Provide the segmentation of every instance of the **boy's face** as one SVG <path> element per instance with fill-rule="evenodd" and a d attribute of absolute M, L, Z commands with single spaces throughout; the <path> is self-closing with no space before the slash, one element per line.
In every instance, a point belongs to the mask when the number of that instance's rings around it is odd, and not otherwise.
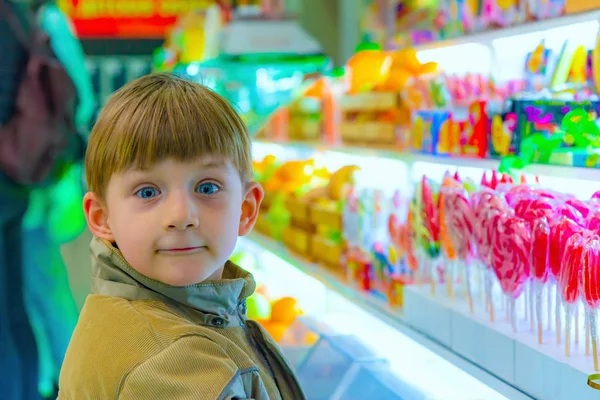
<path fill-rule="evenodd" d="M 219 157 L 202 157 L 192 162 L 181 162 L 168 159 L 157 163 L 147 170 L 129 170 L 110 176 L 104 204 L 90 191 L 83 200 L 89 227 L 95 235 L 115 243 L 131 266 L 143 275 L 173 286 L 183 286 L 220 278 L 225 263 L 232 253 L 238 236 L 247 234 L 254 224 L 263 193 L 259 185 L 254 182 L 243 186 L 237 169 L 229 162 Z"/>

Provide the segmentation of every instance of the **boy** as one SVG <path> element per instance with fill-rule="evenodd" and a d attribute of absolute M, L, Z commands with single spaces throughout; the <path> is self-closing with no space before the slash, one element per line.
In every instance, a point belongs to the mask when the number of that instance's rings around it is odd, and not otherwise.
<path fill-rule="evenodd" d="M 229 261 L 238 236 L 246 235 L 254 225 L 263 195 L 262 187 L 251 181 L 250 138 L 241 119 L 224 99 L 204 87 L 168 74 L 155 74 L 140 78 L 117 91 L 103 109 L 91 134 L 86 155 L 87 179 L 90 191 L 84 196 L 84 210 L 89 228 L 95 237 L 91 243 L 92 263 L 92 294 L 87 298 L 67 352 L 61 373 L 59 399 L 71 400 L 88 399 L 305 399 L 296 378 L 274 342 L 257 323 L 245 319 L 245 299 L 254 292 L 255 284 L 251 275 Z"/>

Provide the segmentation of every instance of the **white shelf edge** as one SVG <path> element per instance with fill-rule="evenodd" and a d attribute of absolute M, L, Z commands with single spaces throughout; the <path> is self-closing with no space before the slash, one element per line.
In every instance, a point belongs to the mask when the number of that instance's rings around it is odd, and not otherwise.
<path fill-rule="evenodd" d="M 599 392 L 587 386 L 587 376 L 593 372 L 592 356 L 584 356 L 582 340 L 577 347 L 573 344 L 571 358 L 564 357 L 564 331 L 561 346 L 555 343 L 554 331 L 544 331 L 544 343 L 539 346 L 535 333 L 530 331 L 521 323 L 519 332 L 513 332 L 511 326 L 499 311 L 496 322 L 490 322 L 486 313 L 481 309 L 477 309 L 471 314 L 465 298 L 456 298 L 453 302 L 443 294 L 438 293 L 435 297 L 431 296 L 429 288 L 412 286 L 405 289 L 405 304 L 418 303 L 424 310 L 410 312 L 405 314 L 405 321 L 410 325 L 448 341 L 450 348 L 496 375 L 501 376 L 508 383 L 528 393 L 533 397 L 551 400 L 593 400 L 598 398 Z M 430 320 L 438 320 L 448 323 L 434 326 Z M 475 342 L 482 344 L 481 349 L 470 345 Z"/>
<path fill-rule="evenodd" d="M 596 10 L 577 14 L 563 16 L 546 20 L 536 21 L 521 24 L 505 28 L 495 29 L 477 33 L 470 34 L 455 38 L 436 41 L 415 46 L 413 47 L 417 52 L 473 43 L 480 43 L 491 44 L 493 40 L 514 36 L 551 29 L 574 24 L 596 20 L 600 18 L 600 11 Z"/>
<path fill-rule="evenodd" d="M 392 308 L 385 303 L 359 290 L 349 287 L 339 279 L 319 266 L 304 259 L 300 256 L 294 254 L 281 244 L 270 238 L 258 233 L 251 233 L 247 239 L 269 252 L 282 259 L 300 271 L 318 280 L 329 289 L 334 291 L 375 316 L 400 332 L 488 386 L 512 400 L 529 400 L 534 398 L 488 370 L 481 367 L 416 327 L 408 324 L 400 311 Z"/>
<path fill-rule="evenodd" d="M 399 160 L 409 164 L 413 164 L 417 162 L 424 162 L 447 165 L 457 167 L 478 168 L 484 170 L 492 170 L 498 168 L 500 161 L 496 159 L 488 159 L 461 157 L 439 156 L 415 153 L 408 153 L 397 151 L 363 147 L 358 147 L 339 145 L 329 145 L 298 142 L 272 142 L 254 139 L 253 143 L 287 147 L 291 149 L 306 151 L 322 152 L 326 151 L 366 157 L 373 157 Z M 579 180 L 594 181 L 600 181 L 600 168 L 587 168 L 539 164 L 530 164 L 518 172 L 528 175 L 535 175 L 543 177 L 575 178 Z"/>

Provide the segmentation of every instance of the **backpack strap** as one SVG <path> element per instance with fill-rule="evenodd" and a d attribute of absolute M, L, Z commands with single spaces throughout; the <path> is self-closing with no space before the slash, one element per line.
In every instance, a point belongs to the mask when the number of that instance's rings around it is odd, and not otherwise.
<path fill-rule="evenodd" d="M 24 28 L 23 23 L 12 6 L 8 4 L 8 0 L 0 0 L 0 13 L 6 15 L 7 21 L 18 40 L 24 48 L 30 52 L 34 51 L 33 39 L 35 36 L 33 33 L 36 26 L 33 22 L 29 12 L 27 12 L 25 17 L 29 24 L 32 34 L 28 34 Z"/>

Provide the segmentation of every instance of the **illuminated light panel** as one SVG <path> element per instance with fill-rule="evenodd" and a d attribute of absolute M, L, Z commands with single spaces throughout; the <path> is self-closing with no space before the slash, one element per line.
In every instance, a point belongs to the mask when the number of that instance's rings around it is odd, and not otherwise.
<path fill-rule="evenodd" d="M 334 148 L 328 151 L 325 146 L 313 146 L 305 144 L 279 144 L 260 142 L 253 142 L 253 153 L 256 159 L 261 159 L 268 154 L 273 154 L 282 160 L 305 159 L 314 157 L 317 165 L 325 165 L 331 172 L 345 165 L 354 164 L 360 166 L 363 170 L 359 183 L 374 188 L 386 190 L 406 190 L 409 194 L 413 189 L 413 184 L 419 181 L 423 175 L 440 183 L 446 170 L 453 173 L 457 170 L 462 177 L 469 178 L 479 183 L 484 172 L 498 168 L 499 160 L 438 157 L 418 154 L 405 154 L 359 148 Z M 587 199 L 600 188 L 600 169 L 588 169 L 534 164 L 527 167 L 523 172 L 529 182 L 533 183 L 536 175 L 540 178 L 540 184 L 551 189 L 572 194 L 582 199 Z"/>
<path fill-rule="evenodd" d="M 408 384 L 424 395 L 427 399 L 468 400 L 484 399 L 489 400 L 503 400 L 507 398 L 377 317 L 335 291 L 328 288 L 316 278 L 305 273 L 277 254 L 272 252 L 249 239 L 242 239 L 239 243 L 241 247 L 257 256 L 257 268 L 253 271 L 258 282 L 266 284 L 273 297 L 292 296 L 299 301 L 306 315 L 326 324 L 339 334 L 352 334 L 377 355 L 389 361 L 392 372 Z M 357 297 L 356 302 L 362 301 Z"/>
<path fill-rule="evenodd" d="M 523 78 L 525 70 L 525 61 L 527 54 L 535 49 L 543 39 L 545 47 L 551 49 L 552 53 L 550 67 L 552 68 L 557 57 L 559 55 L 565 41 L 569 41 L 569 47 L 574 50 L 577 46 L 582 45 L 587 49 L 594 49 L 597 36 L 599 25 L 597 21 L 590 21 L 564 26 L 542 31 L 534 32 L 497 39 L 492 42 L 495 60 L 494 76 L 500 81 L 511 79 Z"/>
<path fill-rule="evenodd" d="M 418 51 L 417 57 L 421 63 L 432 62 L 437 62 L 441 68 L 446 73 L 463 75 L 466 73 L 472 73 L 489 74 L 492 67 L 492 54 L 489 47 L 485 45 L 477 43 L 464 44 L 427 50 Z"/>

